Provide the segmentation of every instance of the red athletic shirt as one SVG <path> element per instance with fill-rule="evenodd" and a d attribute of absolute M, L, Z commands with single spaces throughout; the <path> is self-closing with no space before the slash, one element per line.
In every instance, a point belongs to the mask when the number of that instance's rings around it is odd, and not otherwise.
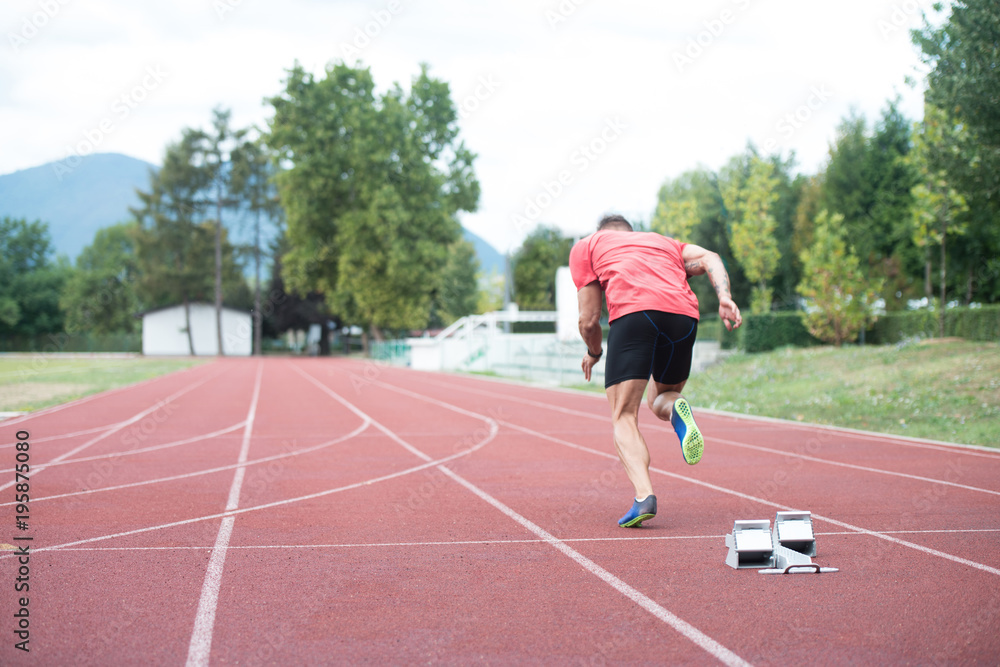
<path fill-rule="evenodd" d="M 607 301 L 610 321 L 634 312 L 649 310 L 686 315 L 698 319 L 699 309 L 697 298 L 689 286 L 682 256 L 685 244 L 653 232 L 633 232 L 604 229 L 578 241 L 571 250 L 569 262 L 572 277 L 578 290 L 595 281 L 599 281 Z"/>

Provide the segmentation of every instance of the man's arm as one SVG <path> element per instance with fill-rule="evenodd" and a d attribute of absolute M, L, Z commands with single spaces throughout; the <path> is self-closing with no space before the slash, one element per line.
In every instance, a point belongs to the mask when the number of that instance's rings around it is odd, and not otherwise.
<path fill-rule="evenodd" d="M 603 353 L 603 335 L 600 323 L 603 293 L 599 282 L 595 281 L 588 284 L 578 291 L 579 314 L 579 330 L 588 350 L 583 357 L 582 366 L 586 381 L 590 381 L 591 369 Z"/>
<path fill-rule="evenodd" d="M 719 254 L 693 244 L 687 244 L 682 251 L 682 257 L 687 275 L 691 276 L 707 274 L 720 302 L 719 314 L 728 331 L 738 327 L 743 322 L 738 308 L 732 299 L 729 276 Z"/>

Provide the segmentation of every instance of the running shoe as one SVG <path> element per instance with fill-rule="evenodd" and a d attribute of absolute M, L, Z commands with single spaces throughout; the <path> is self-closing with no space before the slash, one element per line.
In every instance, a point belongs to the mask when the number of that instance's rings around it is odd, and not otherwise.
<path fill-rule="evenodd" d="M 642 521 L 653 518 L 656 514 L 656 499 L 655 495 L 650 495 L 641 501 L 635 499 L 629 512 L 618 521 L 620 527 L 641 527 Z"/>
<path fill-rule="evenodd" d="M 702 456 L 704 445 L 703 437 L 693 418 L 690 406 L 684 398 L 680 397 L 674 402 L 671 418 L 671 423 L 679 438 L 684 459 L 688 464 L 693 465 L 699 462 Z"/>

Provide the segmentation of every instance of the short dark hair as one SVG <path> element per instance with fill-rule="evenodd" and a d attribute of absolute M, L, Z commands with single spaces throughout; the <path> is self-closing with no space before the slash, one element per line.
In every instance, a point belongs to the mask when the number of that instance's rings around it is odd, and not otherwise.
<path fill-rule="evenodd" d="M 613 230 L 628 231 L 633 231 L 633 228 L 629 222 L 622 216 L 617 214 L 603 216 L 599 222 L 598 227 L 598 231 L 609 229 Z"/>

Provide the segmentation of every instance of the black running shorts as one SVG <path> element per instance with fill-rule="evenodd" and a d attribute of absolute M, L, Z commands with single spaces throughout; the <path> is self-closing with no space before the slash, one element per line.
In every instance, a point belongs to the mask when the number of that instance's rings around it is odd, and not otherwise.
<path fill-rule="evenodd" d="M 610 326 L 605 374 L 605 388 L 632 379 L 653 379 L 662 384 L 677 384 L 689 378 L 698 321 L 690 316 L 654 311 L 640 311 L 623 316 L 613 321 Z"/>

